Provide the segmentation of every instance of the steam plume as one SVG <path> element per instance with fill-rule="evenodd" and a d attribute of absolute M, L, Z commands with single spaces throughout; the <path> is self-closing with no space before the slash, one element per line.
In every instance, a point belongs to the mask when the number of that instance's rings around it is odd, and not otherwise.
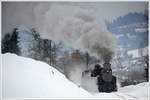
<path fill-rule="evenodd" d="M 108 32 L 106 27 L 104 23 L 101 19 L 102 18 L 97 17 L 96 12 L 95 12 L 89 8 L 83 8 L 79 6 L 72 6 L 72 3 L 25 3 L 21 2 L 23 3 L 3 3 L 2 6 L 2 27 L 3 33 L 4 33 L 8 32 L 8 28 L 9 29 L 23 25 L 27 27 L 35 27 L 42 37 L 42 38 L 51 39 L 57 42 L 62 41 L 64 41 L 64 43 L 77 49 L 79 49 L 83 51 L 87 51 L 91 54 L 96 56 L 102 59 L 106 62 L 109 62 L 112 58 L 115 53 L 115 42 L 116 38 Z"/>

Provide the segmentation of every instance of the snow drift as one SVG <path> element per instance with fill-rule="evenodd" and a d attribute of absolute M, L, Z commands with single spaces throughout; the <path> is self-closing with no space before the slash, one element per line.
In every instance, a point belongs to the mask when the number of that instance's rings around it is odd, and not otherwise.
<path fill-rule="evenodd" d="M 20 57 L 14 54 L 10 54 L 8 53 L 2 55 L 2 82 L 2 97 L 5 98 L 94 98 L 113 99 L 111 98 L 118 99 L 141 99 L 148 98 L 148 83 L 142 83 L 137 85 L 133 85 L 121 88 L 118 89 L 118 92 L 106 93 L 89 93 L 80 87 L 76 85 L 71 82 L 62 74 L 52 67 L 45 63 L 28 58 Z"/>
<path fill-rule="evenodd" d="M 3 68 L 3 97 L 6 98 L 84 98 L 82 97 L 87 98 L 91 96 L 91 95 L 83 89 L 74 84 L 65 78 L 65 76 L 52 67 L 45 63 L 38 61 L 33 60 L 28 58 L 20 57 L 14 54 L 5 54 L 2 56 Z"/>

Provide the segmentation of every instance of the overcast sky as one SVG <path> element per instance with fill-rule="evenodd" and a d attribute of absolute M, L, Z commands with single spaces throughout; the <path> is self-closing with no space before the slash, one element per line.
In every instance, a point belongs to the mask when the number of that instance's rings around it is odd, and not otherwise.
<path fill-rule="evenodd" d="M 95 5 L 98 5 L 94 7 L 98 10 L 95 11 L 99 12 L 99 14 L 100 16 L 102 11 L 104 16 L 102 17 L 107 20 L 112 21 L 117 18 L 117 17 L 122 16 L 130 12 L 144 12 L 146 8 L 147 10 L 148 6 L 148 3 L 136 2 L 123 2 L 125 3 L 120 2 L 116 3 L 118 2 L 113 3 L 115 2 L 111 3 L 100 3 Z"/>
<path fill-rule="evenodd" d="M 31 3 L 23 3 L 25 2 L 18 3 L 8 2 L 6 3 L 2 3 L 2 30 L 3 34 L 13 29 L 15 27 L 19 27 L 17 26 L 23 25 L 27 27 L 31 27 L 30 26 L 34 27 L 35 23 L 36 25 L 38 21 L 40 21 L 40 23 L 44 23 L 41 21 L 43 20 L 36 20 L 37 16 L 39 18 L 47 12 L 51 7 L 51 5 L 55 6 L 56 5 L 61 5 L 63 9 L 63 7 L 70 9 L 69 11 L 68 9 L 68 13 L 71 13 L 72 8 L 73 9 L 80 8 L 85 9 L 91 11 L 97 15 L 100 19 L 105 20 L 112 21 L 117 18 L 117 17 L 122 16 L 130 12 L 144 12 L 148 7 L 148 2 L 93 2 L 87 3 L 89 2 L 83 3 L 50 3 L 52 2 L 46 3 L 35 3 L 29 2 Z M 63 13 L 63 11 L 61 11 L 57 10 L 57 13 Z"/>

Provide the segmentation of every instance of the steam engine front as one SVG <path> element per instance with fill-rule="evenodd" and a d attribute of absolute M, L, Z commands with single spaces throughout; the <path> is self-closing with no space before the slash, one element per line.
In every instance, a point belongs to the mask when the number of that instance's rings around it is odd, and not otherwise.
<path fill-rule="evenodd" d="M 97 77 L 97 83 L 99 92 L 110 92 L 117 91 L 116 81 L 116 77 L 113 75 L 112 74 L 111 64 L 109 63 L 104 63 L 102 68 L 99 64 L 95 65 L 95 67 L 93 71 L 91 73 L 91 77 Z"/>

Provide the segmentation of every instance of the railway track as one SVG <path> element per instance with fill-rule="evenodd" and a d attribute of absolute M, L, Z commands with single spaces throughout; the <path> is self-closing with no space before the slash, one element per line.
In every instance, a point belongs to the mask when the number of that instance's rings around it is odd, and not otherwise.
<path fill-rule="evenodd" d="M 118 93 L 114 93 L 115 95 L 119 97 L 123 100 L 128 100 L 129 99 L 134 100 L 138 99 L 136 97 L 128 94 Z"/>

